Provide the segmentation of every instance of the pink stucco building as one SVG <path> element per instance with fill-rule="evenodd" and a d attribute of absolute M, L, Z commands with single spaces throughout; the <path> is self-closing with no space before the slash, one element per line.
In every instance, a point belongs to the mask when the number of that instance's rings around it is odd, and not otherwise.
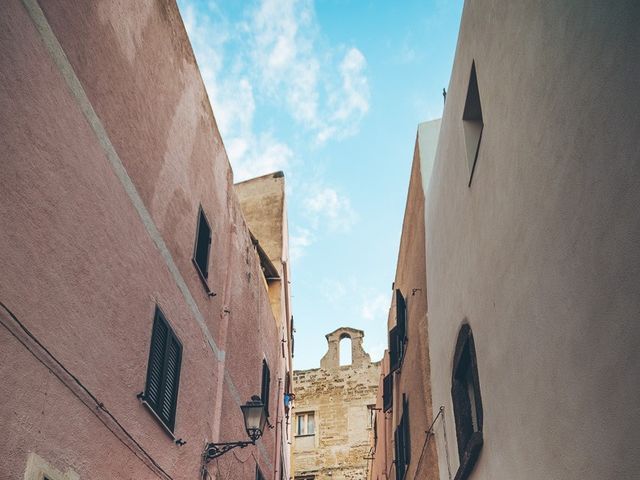
<path fill-rule="evenodd" d="M 233 174 L 180 16 L 174 2 L 6 0 L 0 4 L 0 424 L 3 434 L 0 479 L 180 479 L 219 478 L 280 480 L 288 477 L 288 433 L 282 398 L 290 379 L 292 346 L 288 280 L 288 255 L 283 175 L 276 174 L 255 180 L 255 196 L 264 184 L 270 198 L 279 198 L 283 207 L 262 213 L 267 229 L 251 225 L 251 205 L 240 205 L 233 183 Z M 268 403 L 269 425 L 255 446 L 236 449 L 204 465 L 203 454 L 207 442 L 247 440 L 240 407 L 255 394 Z"/>

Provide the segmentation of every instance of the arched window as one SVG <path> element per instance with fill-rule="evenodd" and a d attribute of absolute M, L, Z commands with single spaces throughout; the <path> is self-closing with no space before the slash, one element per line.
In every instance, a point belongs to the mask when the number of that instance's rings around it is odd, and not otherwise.
<path fill-rule="evenodd" d="M 474 340 L 471 328 L 467 323 L 461 326 L 456 343 L 453 366 L 452 379 L 452 396 L 460 465 L 455 478 L 461 480 L 468 478 L 475 464 L 483 444 L 483 413 Z"/>
<path fill-rule="evenodd" d="M 339 358 L 339 366 L 347 366 L 352 364 L 352 341 L 349 335 L 343 334 L 340 339 Z"/>

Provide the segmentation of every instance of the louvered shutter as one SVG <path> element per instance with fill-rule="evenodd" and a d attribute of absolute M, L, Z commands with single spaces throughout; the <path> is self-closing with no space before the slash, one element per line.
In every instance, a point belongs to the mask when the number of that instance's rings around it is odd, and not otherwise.
<path fill-rule="evenodd" d="M 400 346 L 401 344 L 398 326 L 394 326 L 389 332 L 389 348 L 390 370 L 392 372 L 396 371 L 400 366 L 401 355 Z"/>
<path fill-rule="evenodd" d="M 399 356 L 402 357 L 404 353 L 404 347 L 405 341 L 407 337 L 407 313 L 406 302 L 404 297 L 400 289 L 396 289 L 396 325 L 398 328 L 398 335 L 400 347 Z"/>
<path fill-rule="evenodd" d="M 169 326 L 160 309 L 156 307 L 152 336 L 144 400 L 149 405 L 166 427 L 173 431 L 175 424 L 175 417 L 179 384 L 182 347 L 179 341 Z"/>
<path fill-rule="evenodd" d="M 208 266 L 211 238 L 211 229 L 204 213 L 202 209 L 199 210 L 198 225 L 196 244 L 194 254 L 194 260 L 200 270 L 200 272 L 206 280 L 208 277 Z"/>
<path fill-rule="evenodd" d="M 270 370 L 266 361 L 267 360 L 263 360 L 262 378 L 261 399 L 263 403 L 265 412 L 268 418 L 269 414 L 269 407 L 270 385 Z"/>
<path fill-rule="evenodd" d="M 393 374 L 391 373 L 384 377 L 383 382 L 383 411 L 386 412 L 392 408 L 393 402 Z"/>
<path fill-rule="evenodd" d="M 146 383 L 145 401 L 157 411 L 159 404 L 163 379 L 163 375 L 165 352 L 168 327 L 156 310 L 153 328 Z"/>

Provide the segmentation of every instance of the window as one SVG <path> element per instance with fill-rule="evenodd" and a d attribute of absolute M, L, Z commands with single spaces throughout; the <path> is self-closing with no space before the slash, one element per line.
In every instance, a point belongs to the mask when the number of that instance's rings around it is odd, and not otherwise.
<path fill-rule="evenodd" d="M 262 374 L 261 395 L 261 399 L 263 403 L 265 412 L 268 418 L 269 416 L 269 408 L 270 386 L 270 370 L 266 360 L 263 359 L 262 368 Z"/>
<path fill-rule="evenodd" d="M 483 422 L 483 414 L 476 357 L 474 341 L 472 331 L 468 324 L 464 324 L 460 330 L 456 344 L 452 380 L 452 396 L 460 466 L 456 475 L 455 480 L 461 480 L 466 479 L 472 471 L 483 444 L 482 426 Z"/>
<path fill-rule="evenodd" d="M 211 241 L 211 229 L 203 210 L 201 206 L 200 206 L 198 214 L 198 221 L 196 235 L 196 240 L 194 250 L 193 259 L 192 259 L 201 278 L 207 287 L 209 257 Z"/>
<path fill-rule="evenodd" d="M 390 371 L 393 372 L 397 370 L 401 367 L 405 352 L 405 348 L 407 337 L 406 333 L 407 329 L 406 302 L 400 290 L 396 288 L 396 326 L 391 329 L 389 333 L 389 344 L 390 366 Z"/>
<path fill-rule="evenodd" d="M 340 339 L 339 346 L 339 366 L 347 366 L 352 364 L 352 341 L 350 336 L 346 334 L 343 334 Z"/>
<path fill-rule="evenodd" d="M 408 401 L 403 393 L 403 409 L 400 422 L 394 433 L 395 447 L 396 480 L 403 480 L 410 461 L 410 446 L 409 423 L 409 412 Z"/>
<path fill-rule="evenodd" d="M 304 412 L 296 415 L 296 436 L 315 435 L 315 417 L 314 412 Z"/>
<path fill-rule="evenodd" d="M 258 480 L 265 480 L 265 478 L 257 464 L 256 466 L 255 475 L 255 479 Z"/>
<path fill-rule="evenodd" d="M 369 404 L 371 405 L 367 405 L 367 409 L 368 421 L 367 429 L 371 429 L 374 427 L 376 412 L 376 408 L 375 404 Z"/>
<path fill-rule="evenodd" d="M 383 411 L 385 412 L 389 411 L 392 407 L 393 403 L 393 373 L 390 373 L 384 377 L 383 382 Z"/>
<path fill-rule="evenodd" d="M 463 126 L 465 143 L 469 172 L 469 187 L 474 173 L 474 172 L 484 125 L 476 73 L 475 62 L 472 63 L 469 82 L 463 115 Z"/>
<path fill-rule="evenodd" d="M 145 391 L 141 398 L 148 405 L 162 423 L 170 432 L 174 431 L 182 351 L 182 345 L 170 327 L 160 308 L 156 306 L 149 357 Z"/>

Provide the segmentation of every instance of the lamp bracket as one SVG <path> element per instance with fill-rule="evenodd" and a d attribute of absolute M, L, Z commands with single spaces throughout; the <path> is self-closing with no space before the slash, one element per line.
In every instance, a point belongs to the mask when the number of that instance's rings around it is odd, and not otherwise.
<path fill-rule="evenodd" d="M 255 441 L 250 441 L 227 442 L 219 443 L 207 443 L 204 454 L 205 463 L 207 463 L 211 460 L 220 456 L 232 449 L 237 447 L 244 448 L 250 445 L 255 445 Z"/>

